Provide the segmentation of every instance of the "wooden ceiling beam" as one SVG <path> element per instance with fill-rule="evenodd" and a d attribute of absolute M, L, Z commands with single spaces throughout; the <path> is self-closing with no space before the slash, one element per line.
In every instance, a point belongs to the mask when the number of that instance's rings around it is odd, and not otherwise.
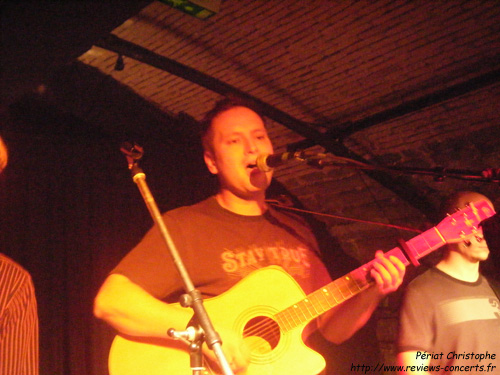
<path fill-rule="evenodd" d="M 325 134 L 339 141 L 355 133 L 373 126 L 382 123 L 422 110 L 426 108 L 475 91 L 492 85 L 500 81 L 500 69 L 496 69 L 465 81 L 430 94 L 401 104 L 397 106 L 353 122 L 349 122 L 332 126 L 328 126 L 329 130 Z M 496 66 L 500 65 L 500 60 Z"/>

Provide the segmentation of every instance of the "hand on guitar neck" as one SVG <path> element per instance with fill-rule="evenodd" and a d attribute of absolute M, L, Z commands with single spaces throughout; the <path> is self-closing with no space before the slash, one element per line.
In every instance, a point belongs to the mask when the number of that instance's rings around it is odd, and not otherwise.
<path fill-rule="evenodd" d="M 381 300 L 388 294 L 398 289 L 404 278 L 406 268 L 402 261 L 394 256 L 386 254 L 379 250 L 375 253 L 375 258 L 370 264 L 369 275 L 364 275 L 369 279 L 364 286 L 356 282 L 356 292 L 363 290 L 363 292 L 349 298 L 325 314 L 319 317 L 319 328 L 324 336 L 330 341 L 339 344 L 348 339 L 367 322 L 378 305 Z M 347 286 L 352 296 L 353 294 L 352 286 Z M 338 283 L 341 279 L 333 282 Z"/>
<path fill-rule="evenodd" d="M 375 280 L 378 290 L 382 297 L 397 290 L 403 281 L 405 273 L 405 266 L 396 256 L 387 256 L 380 250 L 378 250 L 375 255 L 375 261 L 373 264 L 373 268 L 370 273 L 373 279 Z"/>

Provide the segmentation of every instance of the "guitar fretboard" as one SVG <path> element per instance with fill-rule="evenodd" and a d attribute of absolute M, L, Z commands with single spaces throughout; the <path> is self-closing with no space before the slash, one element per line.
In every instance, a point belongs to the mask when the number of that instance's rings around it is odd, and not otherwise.
<path fill-rule="evenodd" d="M 370 271 L 373 267 L 374 260 L 342 277 L 315 291 L 299 302 L 276 314 L 275 319 L 282 329 L 286 331 L 294 328 L 304 323 L 308 322 L 371 286 L 374 282 L 370 275 Z M 408 254 L 410 258 L 418 259 L 444 245 L 446 241 L 436 227 L 434 227 L 406 242 Z M 405 266 L 410 263 L 400 248 L 397 247 L 386 253 L 386 256 L 396 256 Z"/>

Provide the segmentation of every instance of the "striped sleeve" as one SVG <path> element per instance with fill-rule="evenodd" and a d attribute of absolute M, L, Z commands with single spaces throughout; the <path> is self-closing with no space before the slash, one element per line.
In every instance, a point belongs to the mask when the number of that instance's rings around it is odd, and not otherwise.
<path fill-rule="evenodd" d="M 0 254 L 0 375 L 38 375 L 39 361 L 37 304 L 33 283 L 29 273 L 13 261 Z"/>

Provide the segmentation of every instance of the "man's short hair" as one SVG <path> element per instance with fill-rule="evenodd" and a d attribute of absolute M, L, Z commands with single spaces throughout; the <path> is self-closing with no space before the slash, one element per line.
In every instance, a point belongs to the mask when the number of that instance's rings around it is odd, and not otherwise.
<path fill-rule="evenodd" d="M 440 213 L 441 218 L 445 217 L 448 214 L 453 214 L 459 210 L 463 209 L 468 206 L 472 202 L 486 199 L 490 200 L 487 197 L 479 193 L 472 191 L 459 191 L 450 195 L 448 198 L 444 200 L 441 206 Z"/>
<path fill-rule="evenodd" d="M 239 97 L 227 97 L 215 103 L 214 107 L 209 111 L 204 116 L 200 123 L 200 134 L 204 151 L 213 151 L 212 144 L 213 138 L 213 134 L 211 130 L 211 126 L 214 119 L 220 114 L 235 107 L 245 107 L 250 109 L 257 113 L 262 119 L 263 117 L 256 108 L 255 104 Z"/>

